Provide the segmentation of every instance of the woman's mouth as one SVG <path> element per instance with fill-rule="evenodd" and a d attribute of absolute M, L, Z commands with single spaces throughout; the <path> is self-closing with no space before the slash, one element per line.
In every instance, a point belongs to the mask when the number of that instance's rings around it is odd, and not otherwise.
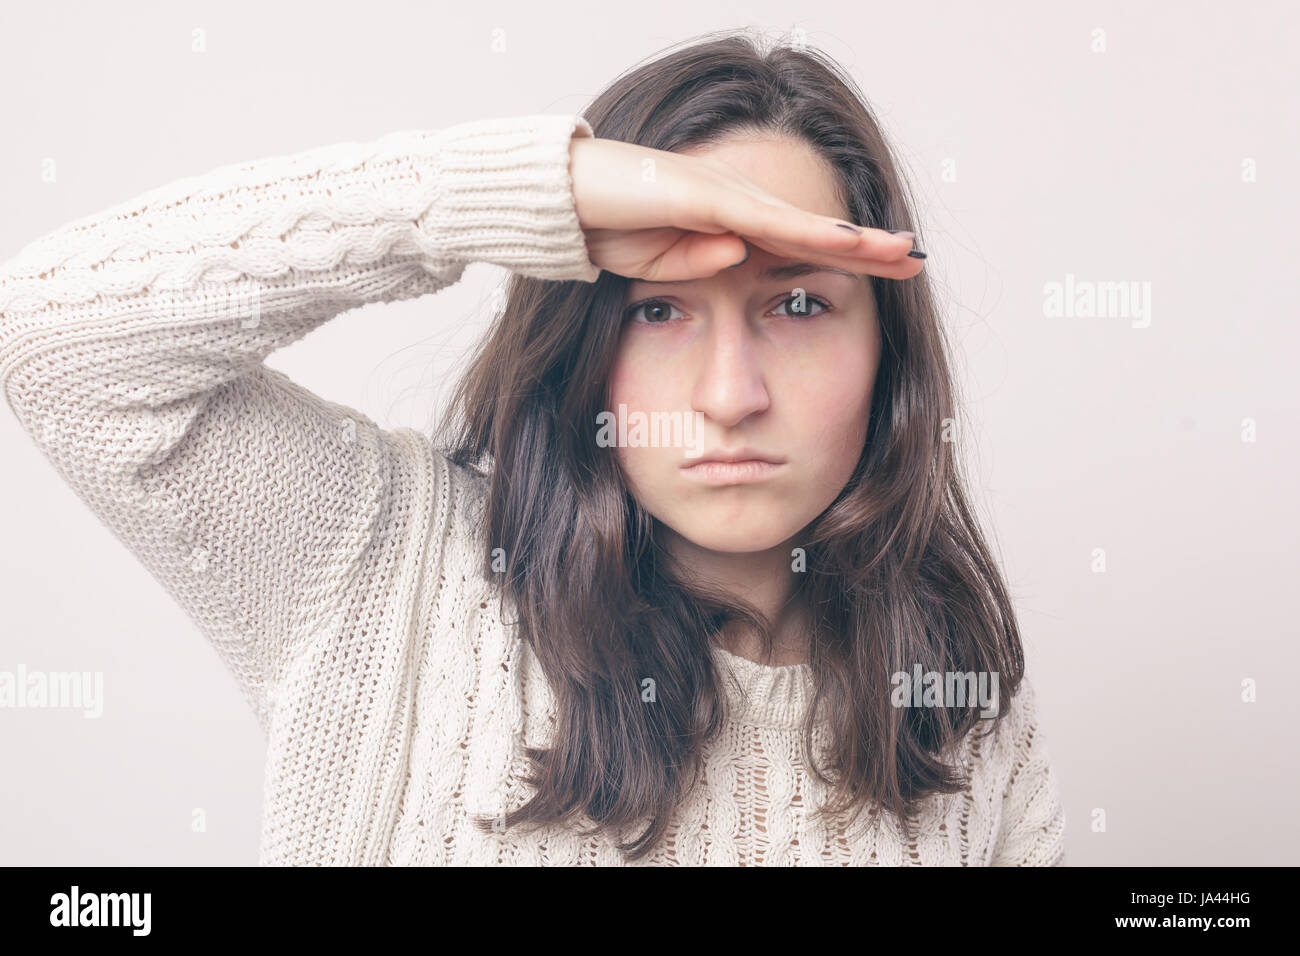
<path fill-rule="evenodd" d="M 766 480 L 785 467 L 785 465 L 757 459 L 734 461 L 707 460 L 683 467 L 682 472 L 688 479 L 711 485 L 727 485 L 751 483 Z"/>

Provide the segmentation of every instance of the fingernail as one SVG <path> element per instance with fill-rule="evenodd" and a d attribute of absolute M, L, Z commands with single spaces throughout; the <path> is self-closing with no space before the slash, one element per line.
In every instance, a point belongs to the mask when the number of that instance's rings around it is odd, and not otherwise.
<path fill-rule="evenodd" d="M 915 236 L 914 232 L 895 229 L 889 229 L 888 232 L 903 238 L 913 239 Z"/>
<path fill-rule="evenodd" d="M 911 250 L 907 255 L 913 258 L 923 259 L 927 258 L 926 253 L 916 250 Z"/>
<path fill-rule="evenodd" d="M 750 257 L 751 249 L 747 242 L 745 249 L 745 255 L 743 259 L 725 268 L 736 268 L 744 264 L 748 259 Z"/>
<path fill-rule="evenodd" d="M 840 228 L 848 230 L 852 232 L 860 234 L 862 230 L 854 226 L 842 223 L 835 224 Z"/>

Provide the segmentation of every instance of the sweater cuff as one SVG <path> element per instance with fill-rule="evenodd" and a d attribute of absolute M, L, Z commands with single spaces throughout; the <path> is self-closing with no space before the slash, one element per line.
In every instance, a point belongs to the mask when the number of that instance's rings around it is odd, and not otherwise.
<path fill-rule="evenodd" d="M 590 123 L 578 114 L 538 114 L 464 122 L 444 129 L 437 135 L 436 166 L 436 198 L 417 222 L 439 251 L 460 262 L 490 262 L 526 277 L 595 282 L 602 270 L 590 262 L 584 235 L 578 221 L 570 171 L 569 147 L 573 136 L 594 136 Z"/>

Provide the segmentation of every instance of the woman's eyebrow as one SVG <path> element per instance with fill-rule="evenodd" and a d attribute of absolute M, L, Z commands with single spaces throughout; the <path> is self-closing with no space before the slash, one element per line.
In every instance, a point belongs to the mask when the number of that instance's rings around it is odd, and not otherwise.
<path fill-rule="evenodd" d="M 759 278 L 765 280 L 794 278 L 817 273 L 828 273 L 840 275 L 855 279 L 861 279 L 861 275 L 831 266 L 804 262 L 796 262 L 768 267 L 759 273 Z M 651 285 L 675 285 L 697 280 L 677 280 L 657 282 L 651 280 L 637 278 L 635 282 Z"/>
<path fill-rule="evenodd" d="M 760 278 L 767 279 L 785 279 L 823 272 L 841 275 L 855 279 L 861 278 L 860 275 L 831 266 L 804 262 L 797 262 L 789 264 L 773 266 L 760 271 Z"/>

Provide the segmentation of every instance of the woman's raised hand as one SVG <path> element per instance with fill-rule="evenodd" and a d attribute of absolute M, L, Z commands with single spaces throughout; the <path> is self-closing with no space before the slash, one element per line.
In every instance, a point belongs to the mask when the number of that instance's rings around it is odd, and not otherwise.
<path fill-rule="evenodd" d="M 840 227 L 841 220 L 806 211 L 768 193 L 719 160 L 653 149 L 616 140 L 575 136 L 570 143 L 570 165 L 577 216 L 586 238 L 590 262 L 620 276 L 655 281 L 683 281 L 708 277 L 745 259 L 747 242 L 778 257 L 834 266 L 858 273 L 898 279 L 910 278 L 921 271 L 922 261 L 908 256 L 914 241 L 882 230 L 855 226 L 860 232 Z"/>

